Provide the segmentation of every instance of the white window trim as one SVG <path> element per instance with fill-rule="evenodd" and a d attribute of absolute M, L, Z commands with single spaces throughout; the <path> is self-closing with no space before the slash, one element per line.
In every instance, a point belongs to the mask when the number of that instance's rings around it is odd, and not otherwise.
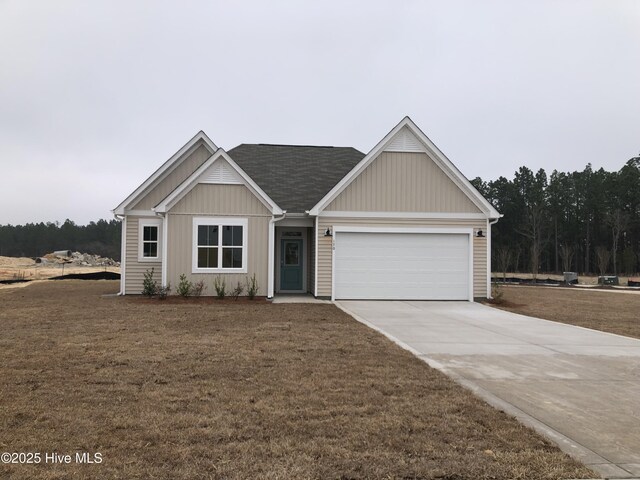
<path fill-rule="evenodd" d="M 193 217 L 192 242 L 192 273 L 247 273 L 248 259 L 248 247 L 247 243 L 248 239 L 248 218 L 224 217 Z M 198 268 L 198 227 L 202 225 L 233 226 L 243 226 L 242 268 L 222 268 L 222 248 L 224 248 L 220 240 L 218 247 L 218 268 Z M 223 230 L 219 227 L 219 236 Z"/>
<path fill-rule="evenodd" d="M 162 256 L 162 250 L 163 246 L 162 241 L 162 219 L 148 218 L 142 218 L 138 220 L 138 262 L 157 263 L 161 262 Z M 143 256 L 143 232 L 145 226 L 153 226 L 158 228 L 158 242 L 157 257 L 147 257 Z"/>

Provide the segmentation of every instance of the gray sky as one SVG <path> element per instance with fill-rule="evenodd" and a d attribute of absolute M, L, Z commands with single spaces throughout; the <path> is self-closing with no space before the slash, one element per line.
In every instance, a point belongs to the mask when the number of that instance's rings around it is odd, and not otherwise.
<path fill-rule="evenodd" d="M 112 209 L 201 128 L 219 145 L 227 150 L 242 142 L 353 146 L 367 153 L 405 114 L 411 117 L 468 178 L 509 176 L 522 164 L 534 169 L 582 170 L 587 162 L 615 171 L 640 151 L 640 1 L 633 1 L 361 1 L 218 2 L 214 1 L 58 1 L 0 0 L 0 224 L 63 220 L 68 217 L 79 223 L 110 217 Z"/>

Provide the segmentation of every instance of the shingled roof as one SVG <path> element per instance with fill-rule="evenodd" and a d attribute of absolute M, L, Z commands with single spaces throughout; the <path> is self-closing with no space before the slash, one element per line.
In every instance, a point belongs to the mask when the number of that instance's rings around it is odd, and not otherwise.
<path fill-rule="evenodd" d="M 227 152 L 230 156 L 267 194 L 281 208 L 289 213 L 302 213 L 309 210 L 355 166 L 366 155 L 351 147 L 302 146 L 261 144 L 242 144 Z"/>

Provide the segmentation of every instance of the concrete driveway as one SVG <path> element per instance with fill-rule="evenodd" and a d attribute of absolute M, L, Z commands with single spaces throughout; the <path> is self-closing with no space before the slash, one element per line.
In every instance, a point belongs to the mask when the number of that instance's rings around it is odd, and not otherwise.
<path fill-rule="evenodd" d="M 615 335 L 510 313 L 474 303 L 462 302 L 374 301 L 339 301 L 337 305 L 357 319 L 378 330 L 472 390 L 493 405 L 509 413 L 554 441 L 565 451 L 608 478 L 640 478 L 640 340 Z"/>

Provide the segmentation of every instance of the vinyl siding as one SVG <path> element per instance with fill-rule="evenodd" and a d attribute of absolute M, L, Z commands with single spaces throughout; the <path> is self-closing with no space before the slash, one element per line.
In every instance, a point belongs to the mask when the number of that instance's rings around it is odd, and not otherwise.
<path fill-rule="evenodd" d="M 242 185 L 198 184 L 169 211 L 173 214 L 200 214 L 233 215 L 264 215 L 271 216 L 270 212 L 264 205 L 246 186 Z"/>
<path fill-rule="evenodd" d="M 426 153 L 383 152 L 359 175 L 327 206 L 326 211 L 364 211 L 387 212 L 435 212 L 458 213 L 480 213 L 479 209 L 469 198 L 442 170 Z"/>
<path fill-rule="evenodd" d="M 246 279 L 255 273 L 259 288 L 258 296 L 266 296 L 268 269 L 268 231 L 271 214 L 261 202 L 243 185 L 225 185 L 199 184 L 171 209 L 167 216 L 168 236 L 167 279 L 174 288 L 178 284 L 180 274 L 184 274 L 193 282 L 203 280 L 207 286 L 204 295 L 215 295 L 214 278 L 219 275 L 225 280 L 228 291 L 236 286 L 238 282 L 245 286 Z M 193 220 L 194 216 L 227 216 L 231 218 L 241 217 L 248 218 L 247 247 L 247 273 L 192 273 L 193 233 Z"/>
<path fill-rule="evenodd" d="M 154 268 L 154 277 L 160 284 L 161 278 L 161 262 L 140 262 L 138 257 L 139 253 L 139 220 L 142 218 L 150 218 L 157 219 L 157 217 L 138 217 L 128 216 L 126 224 L 126 249 L 125 253 L 126 257 L 125 266 L 125 294 L 140 294 L 142 290 L 143 278 L 146 271 Z M 162 226 L 159 231 L 160 238 L 162 238 Z"/>
<path fill-rule="evenodd" d="M 149 210 L 154 207 L 185 180 L 212 155 L 206 146 L 200 144 L 180 162 L 178 166 L 153 188 L 144 194 L 144 195 L 135 205 L 130 208 L 133 210 Z"/>
<path fill-rule="evenodd" d="M 440 219 L 429 220 L 425 219 L 409 219 L 397 218 L 393 219 L 349 218 L 340 218 L 320 217 L 316 234 L 318 253 L 318 297 L 331 297 L 332 259 L 332 237 L 324 237 L 324 231 L 328 228 L 332 229 L 337 226 L 388 227 L 405 227 L 409 228 L 432 227 L 437 228 L 456 227 L 479 228 L 486 229 L 486 220 Z M 473 285 L 474 297 L 486 298 L 487 288 L 487 254 L 486 250 L 487 246 L 486 237 L 480 238 L 473 236 Z"/>

